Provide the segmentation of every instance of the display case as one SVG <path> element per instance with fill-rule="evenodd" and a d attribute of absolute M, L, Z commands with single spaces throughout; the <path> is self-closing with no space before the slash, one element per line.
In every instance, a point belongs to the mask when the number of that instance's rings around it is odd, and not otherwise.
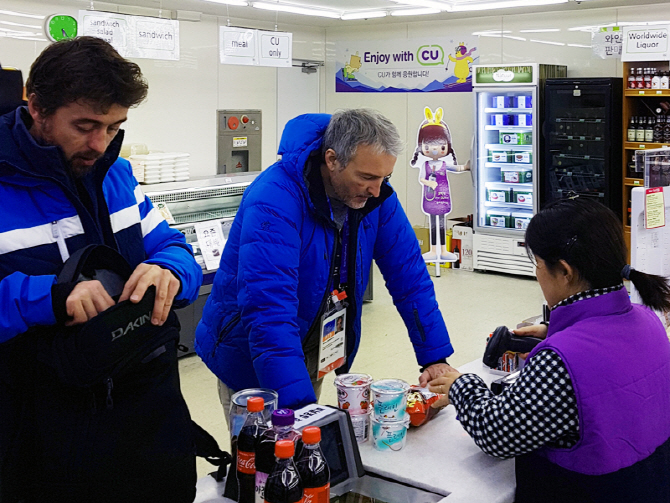
<path fill-rule="evenodd" d="M 166 216 L 171 226 L 183 233 L 187 241 L 193 248 L 196 259 L 203 269 L 204 280 L 198 298 L 192 305 L 177 311 L 181 326 L 180 355 L 192 353 L 196 327 L 202 315 L 202 311 L 211 289 L 216 269 L 206 269 L 201 247 L 196 234 L 195 225 L 200 222 L 210 222 L 214 224 L 220 224 L 223 236 L 227 239 L 234 218 L 240 205 L 243 193 L 259 173 L 242 173 L 192 179 L 185 182 L 164 183 L 144 187 L 145 193 L 156 207 Z"/>
<path fill-rule="evenodd" d="M 670 186 L 670 148 L 667 147 L 658 149 L 642 150 L 635 151 L 635 168 L 636 172 L 642 173 L 644 177 L 644 186 L 649 188 Z M 632 225 L 629 221 L 627 225 Z"/>

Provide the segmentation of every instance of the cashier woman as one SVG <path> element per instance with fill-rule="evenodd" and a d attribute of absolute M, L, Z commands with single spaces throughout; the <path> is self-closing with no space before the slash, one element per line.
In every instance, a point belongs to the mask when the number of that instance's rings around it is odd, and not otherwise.
<path fill-rule="evenodd" d="M 528 251 L 537 268 L 537 278 L 547 302 L 552 307 L 550 324 L 515 331 L 519 334 L 534 335 L 545 338 L 530 354 L 518 380 L 500 395 L 494 397 L 477 375 L 450 372 L 430 382 L 431 391 L 447 394 L 436 406 L 454 404 L 461 424 L 485 453 L 502 458 L 516 457 L 516 503 L 537 502 L 670 502 L 670 344 L 664 328 L 653 309 L 664 311 L 670 309 L 670 287 L 664 278 L 635 271 L 627 263 L 621 224 L 611 210 L 583 197 L 558 201 L 537 214 L 528 225 L 526 240 Z M 631 304 L 622 279 L 630 279 L 646 306 Z"/>

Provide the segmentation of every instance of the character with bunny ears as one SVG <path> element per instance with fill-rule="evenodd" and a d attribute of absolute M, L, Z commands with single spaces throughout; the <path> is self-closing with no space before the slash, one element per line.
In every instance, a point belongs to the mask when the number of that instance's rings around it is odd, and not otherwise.
<path fill-rule="evenodd" d="M 447 251 L 446 242 L 444 217 L 452 211 L 451 195 L 447 172 L 462 172 L 470 169 L 469 162 L 465 165 L 458 165 L 455 152 L 452 147 L 450 131 L 446 123 L 442 121 L 443 109 L 439 108 L 434 112 L 427 106 L 424 111 L 425 119 L 419 127 L 416 151 L 410 164 L 420 169 L 419 180 L 423 187 L 422 210 L 430 218 L 431 242 L 431 250 L 423 255 L 426 261 L 453 261 L 457 259 L 456 255 Z M 440 238 L 441 250 L 437 248 L 437 228 L 440 228 Z M 424 162 L 417 166 L 419 154 L 427 158 Z"/>

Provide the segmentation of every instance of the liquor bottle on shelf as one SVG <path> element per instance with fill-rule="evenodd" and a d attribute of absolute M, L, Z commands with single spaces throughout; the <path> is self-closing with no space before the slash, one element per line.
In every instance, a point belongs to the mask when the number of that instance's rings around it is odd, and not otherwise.
<path fill-rule="evenodd" d="M 652 71 L 654 71 L 650 68 L 646 68 L 645 70 L 644 77 L 644 88 L 647 89 L 651 89 L 652 87 Z"/>
<path fill-rule="evenodd" d="M 635 141 L 638 142 L 644 142 L 645 137 L 646 121 L 646 117 L 642 116 L 638 117 L 636 133 L 636 137 Z"/>
<path fill-rule="evenodd" d="M 635 68 L 631 67 L 630 69 L 630 73 L 627 79 L 627 85 L 629 89 L 636 89 L 637 87 L 636 83 Z"/>
<path fill-rule="evenodd" d="M 656 120 L 656 124 L 654 125 L 653 138 L 653 143 L 661 143 L 663 140 L 665 121 L 666 117 L 659 113 Z"/>
<path fill-rule="evenodd" d="M 650 116 L 647 120 L 647 122 L 645 130 L 645 142 L 649 143 L 653 142 L 654 129 L 655 125 L 655 118 L 654 116 Z"/>
<path fill-rule="evenodd" d="M 636 139 L 637 122 L 637 118 L 635 116 L 631 116 L 628 126 L 627 133 L 627 141 L 630 142 L 634 142 Z M 661 132 L 661 136 L 662 138 L 662 134 Z"/>
<path fill-rule="evenodd" d="M 667 117 L 666 115 L 665 120 L 663 138 L 662 142 L 665 143 L 670 143 L 670 123 L 668 115 Z"/>
<path fill-rule="evenodd" d="M 651 83 L 652 87 L 652 89 L 660 89 L 661 79 L 661 72 L 659 69 L 655 69 L 655 71 L 653 75 Z"/>
<path fill-rule="evenodd" d="M 636 73 L 636 88 L 639 89 L 644 89 L 644 82 L 643 69 L 641 68 L 637 68 Z"/>
<path fill-rule="evenodd" d="M 666 89 L 666 90 L 670 88 L 670 72 L 662 72 L 661 76 L 660 85 L 660 89 Z"/>

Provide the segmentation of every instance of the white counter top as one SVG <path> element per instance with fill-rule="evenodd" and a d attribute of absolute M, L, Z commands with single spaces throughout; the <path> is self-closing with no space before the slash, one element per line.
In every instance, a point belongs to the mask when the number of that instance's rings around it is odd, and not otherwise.
<path fill-rule="evenodd" d="M 370 441 L 359 445 L 362 461 L 367 471 L 440 494 L 450 493 L 442 502 L 447 503 L 465 502 L 470 503 L 510 503 L 514 501 L 515 480 L 513 459 L 502 460 L 486 455 L 481 451 L 455 418 L 456 414 L 454 407 L 448 406 L 428 423 L 418 428 L 409 428 L 406 446 L 400 452 L 376 451 Z M 487 385 L 502 376 L 491 374 L 479 359 L 458 368 L 461 373 L 474 373 L 482 377 Z"/>
<path fill-rule="evenodd" d="M 400 452 L 381 452 L 374 449 L 370 441 L 359 445 L 362 460 L 366 471 L 440 494 L 449 494 L 442 501 L 446 503 L 513 503 L 515 487 L 514 460 L 501 460 L 488 456 L 480 450 L 455 418 L 455 408 L 450 406 L 439 413 L 433 420 L 419 428 L 410 428 L 406 445 Z M 213 478 L 208 476 L 198 480 L 196 503 L 229 502 L 220 496 L 223 491 L 223 484 L 217 484 Z M 463 373 L 475 373 L 482 377 L 487 384 L 501 376 L 490 373 L 479 359 L 458 368 Z"/>

